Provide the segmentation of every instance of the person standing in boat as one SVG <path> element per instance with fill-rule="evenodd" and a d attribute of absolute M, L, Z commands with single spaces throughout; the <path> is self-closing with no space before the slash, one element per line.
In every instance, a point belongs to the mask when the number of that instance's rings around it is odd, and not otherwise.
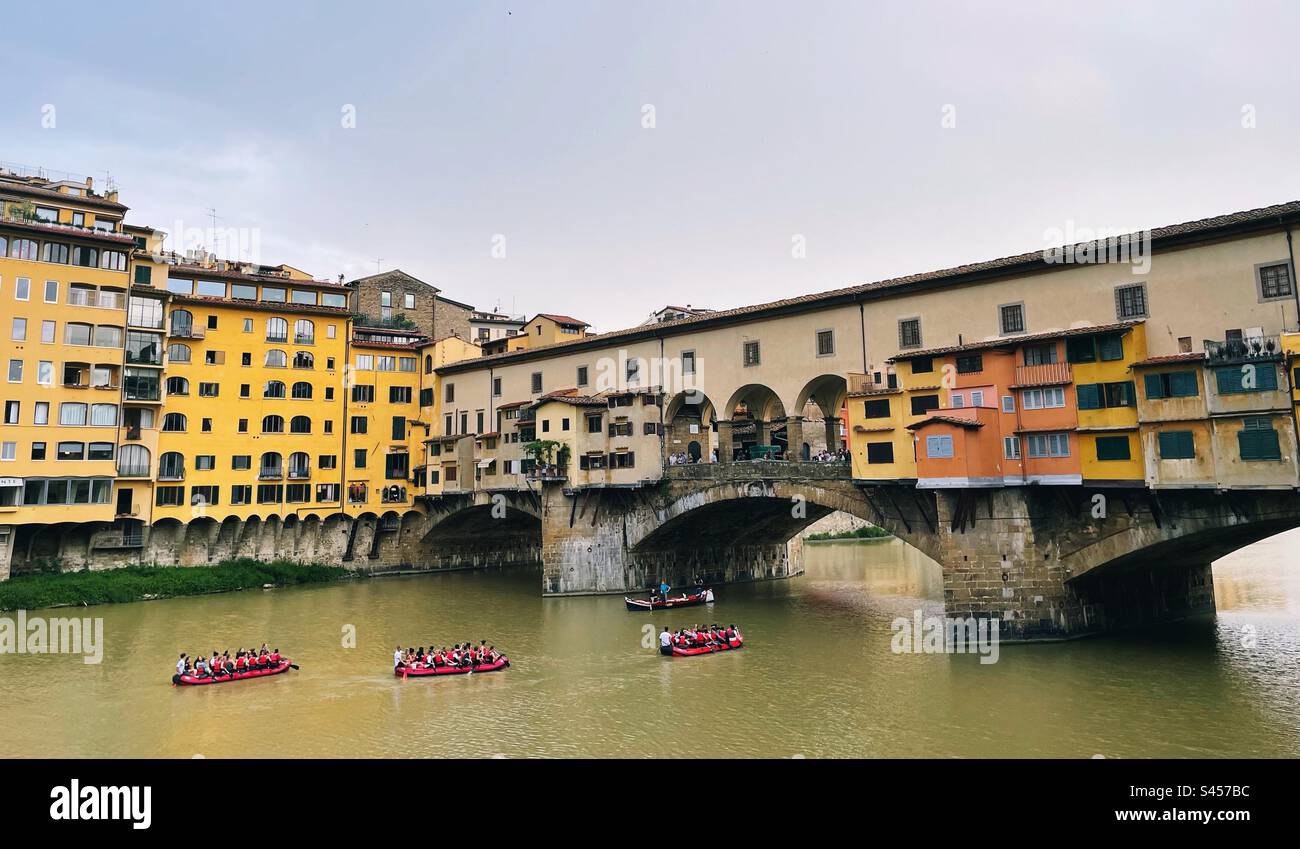
<path fill-rule="evenodd" d="M 660 598 L 666 602 L 668 597 L 668 594 L 671 588 L 669 584 L 667 584 L 666 580 L 661 580 L 659 590 Z"/>
<path fill-rule="evenodd" d="M 671 656 L 672 654 L 672 635 L 666 625 L 660 635 L 660 648 L 661 654 Z"/>
<path fill-rule="evenodd" d="M 394 655 L 394 668 L 400 668 L 403 666 L 403 654 L 400 645 L 398 645 L 395 650 Z"/>

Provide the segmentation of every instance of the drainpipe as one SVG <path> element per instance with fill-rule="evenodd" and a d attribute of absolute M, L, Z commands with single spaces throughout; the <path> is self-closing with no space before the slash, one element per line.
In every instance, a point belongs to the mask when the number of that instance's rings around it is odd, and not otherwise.
<path fill-rule="evenodd" d="M 1288 223 L 1285 227 L 1289 261 L 1290 280 L 1297 311 L 1297 315 L 1296 319 L 1297 329 L 1300 330 L 1300 289 L 1297 288 L 1297 284 L 1295 272 L 1296 267 L 1293 248 L 1292 229 Z"/>
<path fill-rule="evenodd" d="M 860 328 L 862 352 L 862 365 L 864 376 L 868 371 L 867 353 L 865 331 L 865 309 L 864 302 L 859 299 L 860 323 Z"/>

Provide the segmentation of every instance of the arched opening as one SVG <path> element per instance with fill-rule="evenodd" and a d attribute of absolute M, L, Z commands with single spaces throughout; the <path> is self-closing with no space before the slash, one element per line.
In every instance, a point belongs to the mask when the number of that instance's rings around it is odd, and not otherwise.
<path fill-rule="evenodd" d="M 716 417 L 713 403 L 704 393 L 697 391 L 680 392 L 670 399 L 665 409 L 665 448 L 671 464 L 706 462 L 711 461 L 716 443 Z"/>
<path fill-rule="evenodd" d="M 505 504 L 487 504 L 466 507 L 436 521 L 418 542 L 419 559 L 415 566 L 426 569 L 525 566 L 535 567 L 541 563 L 542 530 L 540 517 L 528 510 Z"/>
<path fill-rule="evenodd" d="M 814 378 L 805 385 L 796 398 L 793 415 L 798 419 L 791 419 L 791 441 L 799 445 L 800 458 L 806 460 L 816 456 L 835 455 L 844 449 L 847 395 L 848 389 L 846 378 L 842 375 L 826 374 Z M 800 432 L 798 438 L 793 438 L 796 427 Z"/>
<path fill-rule="evenodd" d="M 719 416 L 719 456 L 724 461 L 738 461 L 756 459 L 779 459 L 785 457 L 788 445 L 787 432 L 787 414 L 783 403 L 773 390 L 761 384 L 749 384 L 738 389 L 730 398 Z"/>

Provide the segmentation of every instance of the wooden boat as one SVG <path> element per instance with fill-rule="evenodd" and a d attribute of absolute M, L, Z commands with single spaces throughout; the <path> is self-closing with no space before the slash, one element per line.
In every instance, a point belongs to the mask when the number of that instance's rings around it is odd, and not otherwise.
<path fill-rule="evenodd" d="M 656 596 L 651 599 L 633 599 L 625 596 L 625 603 L 628 611 L 643 611 L 680 608 L 705 604 L 714 602 L 714 594 L 710 588 L 701 588 L 695 592 L 661 599 Z"/>
<path fill-rule="evenodd" d="M 175 686 L 197 686 L 227 683 L 235 681 L 268 677 L 281 674 L 291 669 L 299 669 L 287 658 L 282 658 L 279 664 L 275 666 L 257 669 L 214 677 L 206 677 L 198 678 L 190 674 L 174 674 L 171 683 Z"/>

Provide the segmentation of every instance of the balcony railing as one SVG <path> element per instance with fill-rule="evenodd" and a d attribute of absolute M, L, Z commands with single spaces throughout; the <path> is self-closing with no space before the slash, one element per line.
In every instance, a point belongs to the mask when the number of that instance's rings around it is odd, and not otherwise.
<path fill-rule="evenodd" d="M 1204 347 L 1210 364 L 1229 364 L 1256 360 L 1281 358 L 1282 352 L 1280 338 L 1276 335 L 1246 337 L 1240 340 L 1235 339 L 1226 341 L 1204 340 Z"/>
<path fill-rule="evenodd" d="M 314 344 L 314 334 L 295 334 L 294 339 L 294 344 L 303 345 L 309 345 Z"/>
<path fill-rule="evenodd" d="M 119 464 L 117 470 L 118 477 L 131 478 L 147 478 L 150 474 L 150 466 L 146 464 Z M 129 431 L 127 439 L 131 438 Z M 137 436 L 134 438 L 138 438 L 138 431 L 136 431 Z M 160 473 L 160 480 L 163 476 Z"/>
<path fill-rule="evenodd" d="M 182 481 L 185 477 L 185 472 L 184 468 L 165 467 L 160 467 L 158 474 L 158 481 Z"/>
<path fill-rule="evenodd" d="M 527 480 L 544 481 L 561 481 L 567 479 L 567 466 L 547 465 L 545 466 L 538 466 L 527 471 L 526 476 Z"/>
<path fill-rule="evenodd" d="M 170 329 L 169 333 L 173 338 L 198 340 L 205 338 L 206 328 L 200 325 L 186 324 L 173 324 Z"/>
<path fill-rule="evenodd" d="M 274 333 L 268 333 L 265 338 L 265 341 L 269 343 L 287 343 L 288 339 L 287 332 L 286 334 Z"/>
<path fill-rule="evenodd" d="M 259 470 L 259 479 L 263 480 L 272 479 L 279 479 L 284 476 L 282 467 L 261 467 Z"/>
<path fill-rule="evenodd" d="M 93 548 L 141 548 L 144 543 L 144 537 L 142 527 L 124 530 L 108 530 L 97 533 L 93 540 Z"/>
<path fill-rule="evenodd" d="M 1072 383 L 1072 366 L 1068 361 L 1042 364 L 1017 366 L 1015 373 L 1015 385 L 1024 387 L 1062 385 Z"/>
<path fill-rule="evenodd" d="M 882 381 L 876 381 L 874 374 L 850 373 L 847 376 L 847 389 L 849 393 L 862 393 L 893 389 L 897 387 L 897 379 L 894 374 L 885 374 Z"/>
<path fill-rule="evenodd" d="M 300 480 L 309 478 L 311 474 L 310 467 L 290 467 L 288 471 L 288 478 L 292 480 Z"/>

